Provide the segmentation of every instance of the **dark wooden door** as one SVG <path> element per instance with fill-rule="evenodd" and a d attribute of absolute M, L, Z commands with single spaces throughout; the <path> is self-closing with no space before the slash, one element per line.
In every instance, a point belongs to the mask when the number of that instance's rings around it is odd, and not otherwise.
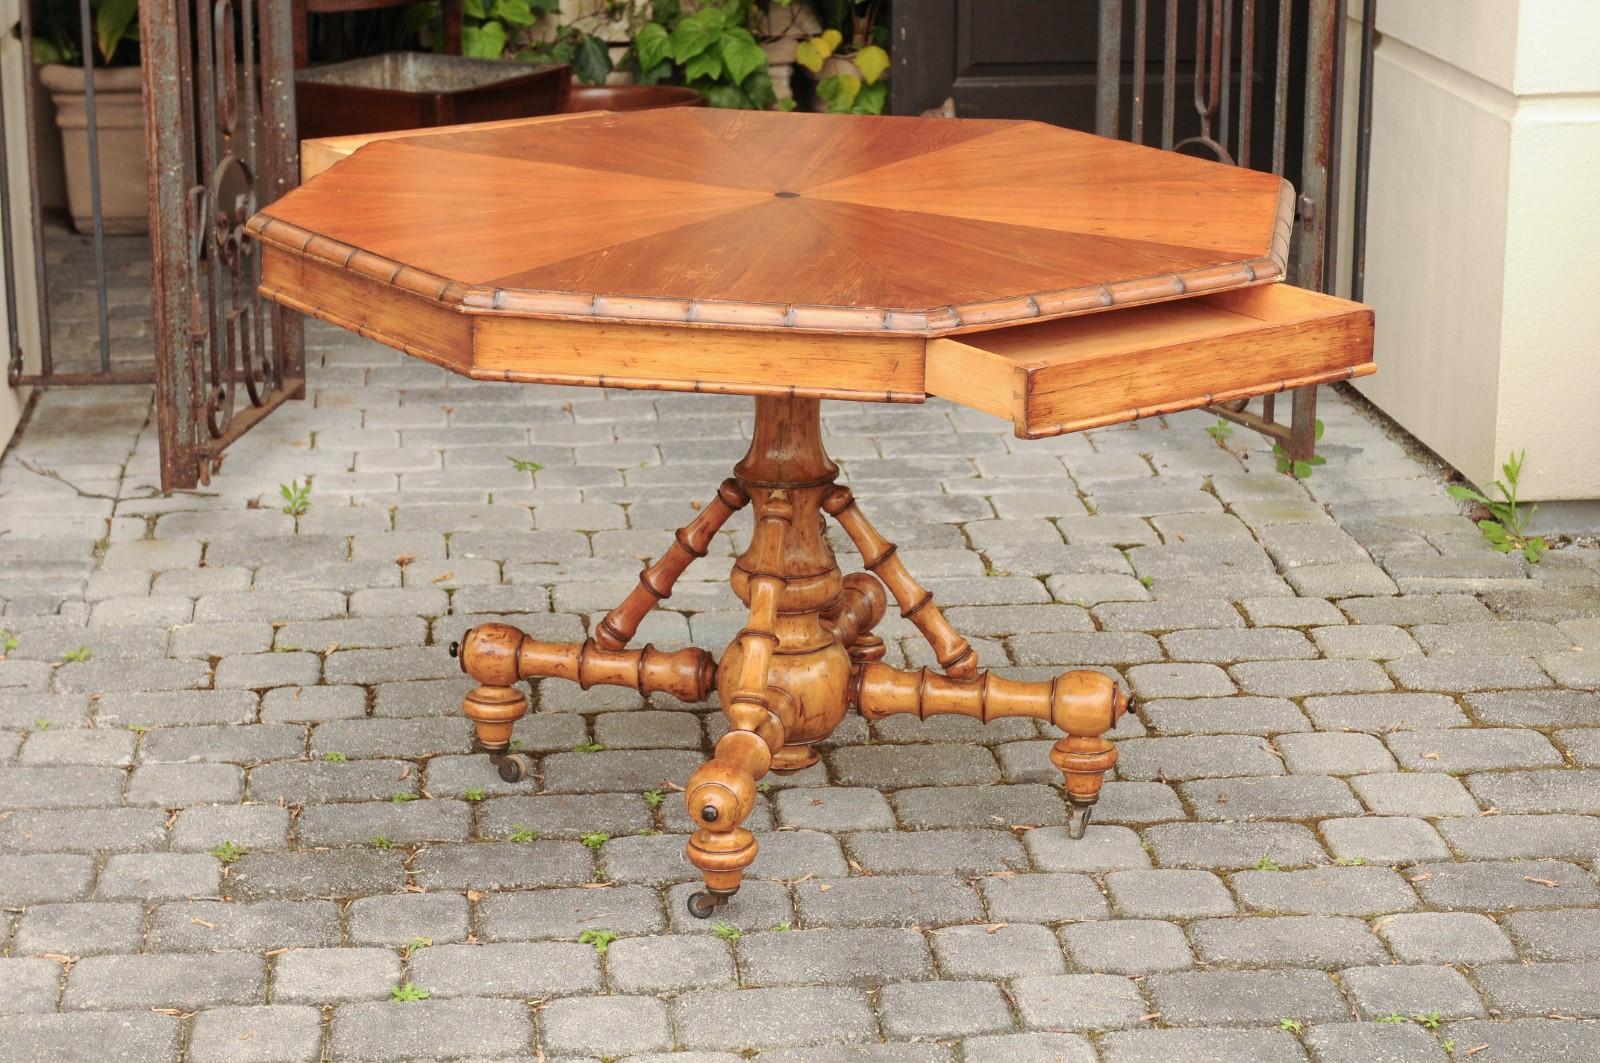
<path fill-rule="evenodd" d="M 959 117 L 1033 119 L 1089 131 L 1095 130 L 1100 0 L 894 0 L 892 30 L 892 110 L 898 114 L 916 114 L 953 99 Z M 1161 144 L 1168 4 L 1175 4 L 1174 141 L 1200 134 L 1201 120 L 1194 107 L 1198 16 L 1228 10 L 1228 120 L 1238 121 L 1243 22 L 1231 4 L 1219 9 L 1215 0 L 1148 0 L 1147 9 L 1143 143 Z M 1251 68 L 1252 94 L 1258 102 L 1250 114 L 1253 163 L 1262 168 L 1270 164 L 1273 112 L 1271 100 L 1279 58 L 1275 44 L 1278 4 L 1248 5 L 1255 21 Z M 1119 78 L 1122 97 L 1120 136 L 1129 137 L 1134 64 L 1135 0 L 1123 0 Z M 1303 4 L 1285 0 L 1282 6 L 1296 12 L 1303 28 Z M 1201 146 L 1186 148 L 1191 154 L 1212 154 Z M 1290 77 L 1291 91 L 1299 92 L 1299 78 Z"/>
<path fill-rule="evenodd" d="M 1097 0 L 894 0 L 892 30 L 892 109 L 899 114 L 917 114 L 953 98 L 960 117 L 1031 118 L 1076 128 L 1092 128 L 1094 116 Z"/>

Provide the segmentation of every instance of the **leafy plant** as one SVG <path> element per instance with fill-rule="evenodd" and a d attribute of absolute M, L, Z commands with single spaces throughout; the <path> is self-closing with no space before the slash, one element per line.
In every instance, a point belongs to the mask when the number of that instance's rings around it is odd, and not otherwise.
<path fill-rule="evenodd" d="M 329 763 L 343 763 L 347 761 L 347 756 L 341 752 L 329 751 L 323 754 L 322 760 Z"/>
<path fill-rule="evenodd" d="M 611 837 L 610 833 L 600 832 L 591 832 L 581 836 L 581 843 L 593 851 L 599 851 Z"/>
<path fill-rule="evenodd" d="M 874 43 L 848 57 L 860 74 L 840 73 L 831 75 L 818 81 L 817 92 L 825 103 L 829 113 L 882 114 L 888 102 L 888 85 L 880 79 L 890 64 L 889 53 Z M 798 46 L 796 61 L 814 73 L 820 73 L 826 60 L 834 54 L 843 37 L 837 29 L 830 29 Z"/>
<path fill-rule="evenodd" d="M 93 652 L 91 648 L 85 645 L 80 645 L 75 649 L 67 651 L 63 654 L 63 660 L 67 662 L 83 662 L 88 661 L 91 657 Z"/>
<path fill-rule="evenodd" d="M 602 751 L 606 748 L 602 743 L 591 741 L 587 741 L 579 744 L 572 747 L 572 752 L 585 753 L 593 753 Z"/>
<path fill-rule="evenodd" d="M 1365 857 L 1353 856 L 1351 857 L 1341 857 L 1336 860 L 1337 866 L 1365 866 L 1368 862 Z"/>
<path fill-rule="evenodd" d="M 379 834 L 374 836 L 370 839 L 370 843 L 374 848 L 381 849 L 388 849 L 392 848 L 392 842 L 387 836 Z"/>
<path fill-rule="evenodd" d="M 754 5 L 748 0 L 706 0 L 696 10 L 686 13 L 678 0 L 656 0 L 651 6 L 651 18 L 633 34 L 632 54 L 636 82 L 653 85 L 673 77 L 704 95 L 711 106 L 741 109 L 764 109 L 779 106 L 766 65 L 765 53 L 748 27 Z"/>
<path fill-rule="evenodd" d="M 532 474 L 541 470 L 545 467 L 541 463 L 531 460 L 519 459 L 508 456 L 508 459 L 516 471 Z"/>
<path fill-rule="evenodd" d="M 643 792 L 644 799 L 652 810 L 660 808 L 665 799 L 665 793 L 662 789 L 656 788 L 652 788 Z"/>
<path fill-rule="evenodd" d="M 394 793 L 391 797 L 392 803 L 399 804 L 414 801 L 418 799 L 417 795 L 410 792 L 403 791 Z"/>
<path fill-rule="evenodd" d="M 1497 502 L 1467 485 L 1459 484 L 1448 487 L 1448 493 L 1455 498 L 1476 503 L 1486 508 L 1491 516 L 1477 521 L 1478 526 L 1494 550 L 1504 554 L 1520 552 L 1529 563 L 1538 563 L 1549 547 L 1542 536 L 1527 535 L 1527 526 L 1537 511 L 1537 505 L 1530 506 L 1523 512 L 1516 497 L 1526 450 L 1513 452 L 1502 466 L 1503 481 L 1498 479 L 1492 483 L 1504 499 Z"/>
<path fill-rule="evenodd" d="M 17 639 L 11 631 L 4 629 L 0 629 L 0 653 L 9 653 L 17 648 L 19 644 Z"/>
<path fill-rule="evenodd" d="M 1281 866 L 1268 854 L 1262 856 L 1254 866 L 1254 870 L 1269 871 L 1278 871 L 1282 870 Z"/>
<path fill-rule="evenodd" d="M 877 24 L 880 0 L 831 0 L 818 6 L 827 29 L 797 46 L 796 61 L 814 74 L 820 74 L 827 60 L 835 55 L 851 64 L 858 73 L 841 72 L 819 80 L 817 90 L 829 113 L 882 114 L 888 102 L 888 85 L 881 79 L 891 65 L 886 31 Z"/>
<path fill-rule="evenodd" d="M 469 802 L 477 803 L 483 801 L 486 796 L 486 790 L 482 787 L 474 787 L 466 790 L 463 796 Z"/>
<path fill-rule="evenodd" d="M 771 929 L 774 932 L 787 932 L 793 929 L 790 921 L 783 921 L 774 925 Z"/>
<path fill-rule="evenodd" d="M 405 984 L 392 987 L 391 992 L 392 1000 L 398 1002 L 407 1002 L 424 1000 L 429 998 L 431 994 L 427 989 L 417 986 L 408 980 Z"/>
<path fill-rule="evenodd" d="M 527 843 L 536 840 L 537 833 L 520 824 L 513 824 L 511 829 L 507 836 L 507 840 L 514 843 Z"/>
<path fill-rule="evenodd" d="M 231 865 L 244 855 L 245 850 L 231 839 L 220 843 L 212 848 L 211 854 L 224 865 Z"/>
<path fill-rule="evenodd" d="M 1309 460 L 1293 460 L 1287 450 L 1282 445 L 1274 444 L 1272 451 L 1275 461 L 1276 472 L 1292 475 L 1295 479 L 1305 479 L 1311 476 L 1315 467 L 1326 463 L 1325 456 L 1314 454 Z M 1314 422 L 1314 441 L 1320 441 L 1324 433 L 1324 423 L 1319 419 Z"/>
<path fill-rule="evenodd" d="M 1436 1011 L 1424 1013 L 1418 1013 L 1412 1017 L 1414 1021 L 1430 1030 L 1438 1029 L 1441 1024 L 1441 1018 L 1440 1013 Z"/>
<path fill-rule="evenodd" d="M 605 82 L 613 68 L 608 42 L 578 25 L 558 26 L 549 40 L 536 40 L 517 52 L 515 58 L 521 61 L 539 63 L 569 63 L 579 80 L 586 84 L 597 84 Z"/>
<path fill-rule="evenodd" d="M 1297 1034 L 1303 1031 L 1304 1025 L 1301 1021 L 1293 1018 L 1282 1018 L 1280 1021 L 1280 1028 L 1285 1031 Z"/>
<path fill-rule="evenodd" d="M 433 939 L 419 935 L 412 938 L 402 949 L 404 957 L 409 960 L 416 951 L 420 949 L 432 946 Z"/>
<path fill-rule="evenodd" d="M 727 923 L 720 921 L 712 925 L 712 931 L 717 937 L 734 944 L 741 938 L 741 930 Z"/>
<path fill-rule="evenodd" d="M 51 720 L 41 717 L 37 717 L 34 722 L 35 730 L 42 731 L 47 731 L 51 729 L 53 725 Z"/>
<path fill-rule="evenodd" d="M 54 0 L 33 0 L 33 27 L 32 52 L 35 63 L 76 63 L 81 61 L 82 31 L 77 4 Z M 94 0 L 90 5 L 93 17 L 93 36 L 100 63 L 107 64 L 137 61 L 137 49 L 122 50 L 125 43 L 137 43 L 139 39 L 138 16 L 138 0 Z"/>
<path fill-rule="evenodd" d="M 1226 442 L 1233 433 L 1233 426 L 1224 418 L 1218 417 L 1215 424 L 1206 428 L 1207 432 L 1219 446 L 1226 447 Z"/>
<path fill-rule="evenodd" d="M 1407 1021 L 1406 1017 L 1396 1012 L 1392 1011 L 1386 1015 L 1377 1017 L 1375 1021 L 1388 1024 L 1403 1024 Z"/>
<path fill-rule="evenodd" d="M 603 955 L 605 954 L 611 942 L 617 938 L 617 933 L 606 929 L 590 928 L 581 932 L 578 938 L 579 943 L 592 945 L 598 954 Z"/>
<path fill-rule="evenodd" d="M 311 489 L 309 482 L 302 485 L 298 478 L 287 484 L 279 484 L 279 494 L 285 501 L 285 505 L 281 508 L 283 512 L 294 517 L 303 516 L 311 506 L 310 493 Z"/>

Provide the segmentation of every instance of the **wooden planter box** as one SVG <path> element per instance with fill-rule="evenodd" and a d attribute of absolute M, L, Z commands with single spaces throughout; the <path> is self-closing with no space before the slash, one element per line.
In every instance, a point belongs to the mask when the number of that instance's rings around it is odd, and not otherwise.
<path fill-rule="evenodd" d="M 567 65 L 538 66 L 418 52 L 397 52 L 297 71 L 296 102 L 299 135 L 304 139 L 521 118 L 565 111 L 572 75 Z"/>

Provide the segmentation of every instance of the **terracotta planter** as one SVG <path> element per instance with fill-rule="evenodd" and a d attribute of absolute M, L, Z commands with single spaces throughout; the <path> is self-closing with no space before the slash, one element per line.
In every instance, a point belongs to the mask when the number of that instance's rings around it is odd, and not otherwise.
<path fill-rule="evenodd" d="M 706 106 L 705 98 L 695 91 L 682 86 L 660 85 L 573 85 L 566 108 L 570 112 L 597 110 L 614 111 L 626 111 L 678 106 Z"/>
<path fill-rule="evenodd" d="M 301 70 L 296 73 L 296 105 L 299 135 L 304 139 L 492 121 L 563 112 L 572 78 L 568 65 L 539 66 L 420 52 L 394 52 Z"/>
<path fill-rule="evenodd" d="M 141 93 L 141 75 L 138 67 L 117 67 L 94 70 L 94 80 L 103 230 L 110 233 L 142 233 L 148 230 L 147 172 Z M 86 233 L 92 231 L 93 222 L 87 114 L 84 71 L 80 67 L 49 63 L 39 69 L 40 81 L 50 94 L 62 140 L 69 208 L 76 230 Z"/>

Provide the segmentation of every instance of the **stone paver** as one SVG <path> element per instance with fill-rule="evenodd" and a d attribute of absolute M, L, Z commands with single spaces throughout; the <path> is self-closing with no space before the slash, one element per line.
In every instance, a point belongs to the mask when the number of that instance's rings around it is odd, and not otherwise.
<path fill-rule="evenodd" d="M 477 384 L 313 322 L 308 402 L 287 404 L 235 443 L 206 493 L 149 499 L 158 456 L 146 389 L 45 392 L 0 468 L 0 630 L 18 641 L 0 670 L 0 1059 L 38 1061 L 569 1060 L 951 1063 L 1440 1060 L 1486 1044 L 1481 1059 L 1600 1059 L 1600 694 L 1600 561 L 1593 546 L 1559 545 L 1537 569 L 1492 554 L 1401 444 L 1336 395 L 1323 392 L 1326 465 L 1302 483 L 1271 474 L 1268 447 L 1240 429 L 1224 453 L 1199 412 L 1029 444 L 1000 421 L 937 401 L 914 407 L 825 406 L 827 443 L 870 514 L 994 668 L 1033 680 L 1079 665 L 1119 671 L 1144 704 L 1119 730 L 1121 759 L 1085 840 L 1070 840 L 1049 728 L 1028 719 L 846 719 L 814 770 L 765 780 L 750 821 L 762 848 L 741 893 L 711 924 L 691 920 L 681 787 L 723 730 L 718 713 L 620 689 L 541 682 L 515 735 L 534 772 L 507 785 L 471 749 L 459 702 L 471 685 L 444 650 L 468 625 L 503 617 L 544 638 L 580 638 L 706 498 L 741 451 L 748 399 Z M 741 513 L 640 631 L 639 643 L 724 645 L 743 622 L 720 577 L 749 532 Z M 933 663 L 909 625 L 893 615 L 882 624 L 891 663 Z M 271 505 L 278 482 L 310 476 L 312 505 L 298 526 Z M 120 502 L 82 498 L 22 466 L 23 459 Z M 1375 1022 L 1393 1012 L 1444 1024 Z"/>

